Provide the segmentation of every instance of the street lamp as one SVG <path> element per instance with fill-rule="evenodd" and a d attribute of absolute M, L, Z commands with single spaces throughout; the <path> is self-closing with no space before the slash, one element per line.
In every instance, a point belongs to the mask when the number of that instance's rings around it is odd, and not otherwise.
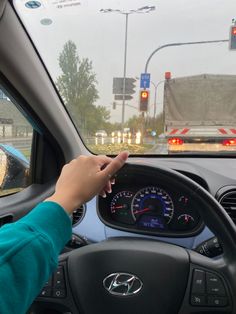
<path fill-rule="evenodd" d="M 125 111 L 125 95 L 126 85 L 125 87 L 126 81 L 126 71 L 127 51 L 127 44 L 128 24 L 128 18 L 130 14 L 136 14 L 134 13 L 141 14 L 150 13 L 150 12 L 155 10 L 155 6 L 144 6 L 137 9 L 132 9 L 125 11 L 127 10 L 113 9 L 110 8 L 106 9 L 101 9 L 100 12 L 103 13 L 117 13 L 121 14 L 125 16 L 125 38 L 124 57 L 124 62 L 123 81 L 123 91 L 122 110 L 122 117 L 121 122 L 122 126 L 122 130 L 124 129 Z"/>

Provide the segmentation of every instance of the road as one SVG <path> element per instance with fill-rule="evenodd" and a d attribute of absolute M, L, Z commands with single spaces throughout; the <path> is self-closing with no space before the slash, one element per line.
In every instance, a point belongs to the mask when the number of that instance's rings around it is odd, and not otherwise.
<path fill-rule="evenodd" d="M 164 155 L 168 154 L 167 144 L 163 143 L 159 143 L 155 145 L 152 148 L 146 152 L 146 154 L 157 154 Z"/>

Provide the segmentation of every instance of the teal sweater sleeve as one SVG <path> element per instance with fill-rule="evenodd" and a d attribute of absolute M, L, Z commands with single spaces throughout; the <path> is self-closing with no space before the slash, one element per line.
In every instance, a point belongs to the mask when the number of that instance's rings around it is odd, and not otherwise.
<path fill-rule="evenodd" d="M 44 285 L 57 265 L 58 256 L 60 252 L 71 237 L 72 228 L 71 227 L 71 221 L 68 215 L 61 206 L 53 202 L 44 202 L 35 207 L 31 212 L 21 219 L 14 223 L 3 226 L 0 230 L 0 314 L 25 314 L 29 307 Z"/>

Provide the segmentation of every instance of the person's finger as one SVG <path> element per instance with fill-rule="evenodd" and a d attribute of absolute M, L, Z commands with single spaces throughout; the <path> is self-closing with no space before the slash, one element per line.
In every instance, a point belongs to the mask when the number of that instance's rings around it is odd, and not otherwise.
<path fill-rule="evenodd" d="M 111 185 L 110 179 L 106 184 L 103 190 L 108 193 L 111 193 L 112 192 Z"/>
<path fill-rule="evenodd" d="M 123 152 L 122 152 L 118 155 L 107 165 L 105 169 L 104 169 L 99 173 L 108 179 L 111 179 L 114 174 L 123 166 L 127 159 L 129 154 L 129 153 L 125 151 Z"/>
<path fill-rule="evenodd" d="M 99 195 L 103 197 L 104 198 L 106 198 L 106 194 L 104 190 L 100 191 Z"/>
<path fill-rule="evenodd" d="M 112 162 L 113 159 L 104 155 L 98 155 L 100 156 L 96 156 L 96 160 L 100 166 L 100 168 L 103 168 L 111 162 Z"/>

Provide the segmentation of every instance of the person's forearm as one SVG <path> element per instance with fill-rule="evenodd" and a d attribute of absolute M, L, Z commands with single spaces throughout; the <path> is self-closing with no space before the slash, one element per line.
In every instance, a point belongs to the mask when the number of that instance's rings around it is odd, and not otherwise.
<path fill-rule="evenodd" d="M 78 199 L 75 205 L 72 200 L 65 196 L 57 193 L 54 193 L 54 194 L 45 200 L 45 202 L 54 202 L 58 204 L 62 207 L 63 207 L 66 212 L 70 215 L 72 214 L 75 209 L 79 208 L 82 204 L 82 202 L 78 202 Z"/>
<path fill-rule="evenodd" d="M 44 285 L 57 265 L 58 255 L 66 243 L 71 237 L 72 228 L 71 227 L 71 222 L 67 213 L 58 204 L 46 202 L 40 204 L 27 215 L 15 223 L 10 224 L 3 226 L 0 230 L 0 289 L 1 293 L 0 304 L 0 314 L 25 314 L 29 307 Z"/>

